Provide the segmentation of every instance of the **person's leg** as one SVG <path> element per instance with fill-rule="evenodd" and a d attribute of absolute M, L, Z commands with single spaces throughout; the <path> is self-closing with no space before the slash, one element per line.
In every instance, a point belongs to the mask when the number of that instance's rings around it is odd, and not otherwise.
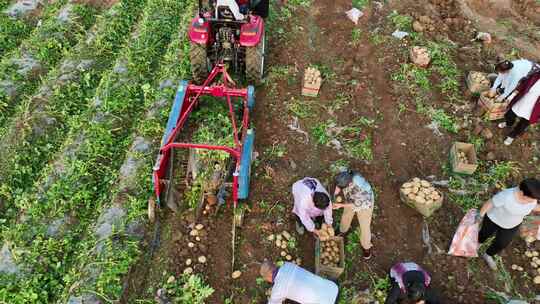
<path fill-rule="evenodd" d="M 521 118 L 520 119 L 519 121 L 509 134 L 508 137 L 515 139 L 516 138 L 523 134 L 530 124 L 529 120 Z"/>
<path fill-rule="evenodd" d="M 298 216 L 299 215 L 294 214 L 295 222 L 295 224 L 296 230 L 299 235 L 303 235 L 305 232 L 305 228 L 301 220 Z"/>
<path fill-rule="evenodd" d="M 491 236 L 496 233 L 497 229 L 498 226 L 494 223 L 486 216 L 483 219 L 479 233 L 479 243 L 483 243 Z"/>
<path fill-rule="evenodd" d="M 504 122 L 501 123 L 497 126 L 500 128 L 510 127 L 514 125 L 517 118 L 517 115 L 511 110 L 513 109 L 510 109 L 505 113 L 504 118 Z"/>
<path fill-rule="evenodd" d="M 490 246 L 486 251 L 487 255 L 493 256 L 499 253 L 510 244 L 513 238 L 516 234 L 519 229 L 519 224 L 518 226 L 511 229 L 509 229 L 499 228 L 496 233 L 496 236 L 493 242 Z"/>
<path fill-rule="evenodd" d="M 371 240 L 371 229 L 370 229 L 372 217 L 373 209 L 364 209 L 356 212 L 359 223 L 360 237 L 361 244 L 362 248 L 367 250 L 371 249 L 372 245 Z"/>
<path fill-rule="evenodd" d="M 346 233 L 349 229 L 351 225 L 354 214 L 355 213 L 351 207 L 344 207 L 343 209 L 343 213 L 341 218 L 340 227 L 340 233 Z"/>

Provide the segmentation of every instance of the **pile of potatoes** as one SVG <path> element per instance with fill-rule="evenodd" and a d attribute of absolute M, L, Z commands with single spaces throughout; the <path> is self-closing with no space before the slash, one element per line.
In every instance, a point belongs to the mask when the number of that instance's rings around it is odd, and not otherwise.
<path fill-rule="evenodd" d="M 320 260 L 322 264 L 323 265 L 327 266 L 336 267 L 339 265 L 340 259 L 340 250 L 339 243 L 333 240 L 328 240 L 326 241 L 321 241 L 321 253 Z"/>
<path fill-rule="evenodd" d="M 437 191 L 431 183 L 427 181 L 416 177 L 412 180 L 403 184 L 401 190 L 407 197 L 409 199 L 420 204 L 425 204 L 430 205 L 437 201 L 441 198 L 441 194 Z"/>
<path fill-rule="evenodd" d="M 326 223 L 323 223 L 320 230 L 319 238 L 322 242 L 326 241 L 335 236 L 335 232 L 331 225 L 327 225 Z"/>
<path fill-rule="evenodd" d="M 458 151 L 457 156 L 458 163 L 464 164 L 468 164 L 469 162 L 468 158 L 465 152 L 461 151 Z"/>
<path fill-rule="evenodd" d="M 202 247 L 207 247 L 201 242 L 206 238 L 206 233 L 204 230 L 204 224 L 195 224 L 192 228 L 189 234 L 191 241 L 188 242 L 187 246 L 190 250 L 195 251 L 200 251 Z M 185 265 L 186 267 L 183 272 L 185 274 L 190 274 L 194 272 L 193 268 L 197 263 L 204 266 L 207 262 L 207 257 L 204 255 L 200 255 L 196 258 L 187 258 L 185 261 Z"/>
<path fill-rule="evenodd" d="M 301 259 L 299 258 L 298 258 L 294 260 L 293 256 L 288 252 L 288 243 L 292 238 L 291 234 L 287 231 L 286 232 L 285 230 L 280 233 L 276 234 L 272 234 L 267 237 L 267 240 L 274 243 L 277 248 L 281 250 L 280 255 L 284 260 L 292 262 L 298 265 L 302 264 L 301 263 Z"/>
<path fill-rule="evenodd" d="M 499 103 L 502 102 L 497 99 L 499 96 L 496 94 L 491 94 L 490 91 L 486 91 L 481 93 L 483 99 L 485 99 L 491 102 L 492 103 Z"/>
<path fill-rule="evenodd" d="M 471 72 L 470 73 L 470 79 L 474 84 L 486 87 L 488 87 L 490 86 L 490 82 L 485 73 L 473 71 Z"/>
<path fill-rule="evenodd" d="M 538 251 L 532 251 L 529 250 L 525 251 L 525 256 L 531 259 L 530 265 L 531 265 L 534 274 L 534 278 L 533 280 L 534 284 L 540 285 L 540 259 L 539 257 L 540 255 Z M 524 268 L 520 266 L 513 264 L 511 268 L 516 271 L 523 272 Z"/>

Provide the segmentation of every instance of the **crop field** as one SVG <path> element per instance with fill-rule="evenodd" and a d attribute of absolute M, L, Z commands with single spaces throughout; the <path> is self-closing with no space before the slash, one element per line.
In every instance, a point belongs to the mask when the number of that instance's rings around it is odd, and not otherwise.
<path fill-rule="evenodd" d="M 478 13 L 484 1 L 432 0 L 413 1 L 323 0 L 272 1 L 270 16 L 265 20 L 268 42 L 264 83 L 256 86 L 256 103 L 251 120 L 257 133 L 249 197 L 235 210 L 228 205 L 194 223 L 195 214 L 210 177 L 228 162 L 223 152 L 199 153 L 197 158 L 202 167 L 190 186 L 179 186 L 173 205 L 157 206 L 156 219 L 148 220 L 148 204 L 155 204 L 151 175 L 171 107 L 181 80 L 191 80 L 188 28 L 197 8 L 196 0 L 0 0 L 0 303 L 94 303 L 225 303 L 229 304 L 266 303 L 268 285 L 258 276 L 258 265 L 265 257 L 278 261 L 288 256 L 309 270 L 314 270 L 314 237 L 296 235 L 292 213 L 291 184 L 305 176 L 317 177 L 329 188 L 339 167 L 348 166 L 361 172 L 376 191 L 376 207 L 372 226 L 374 247 L 373 258 L 364 262 L 357 232 L 349 233 L 345 240 L 345 270 L 338 282 L 341 292 L 337 303 L 382 303 L 390 285 L 386 272 L 396 261 L 413 260 L 432 271 L 434 284 L 448 303 L 504 303 L 509 297 L 533 302 L 540 290 L 533 280 L 540 272 L 532 268 L 527 254 L 540 249 L 539 245 L 516 238 L 497 260 L 500 269 L 493 273 L 479 258 L 455 258 L 446 254 L 455 229 L 467 210 L 478 207 L 496 191 L 515 185 L 525 177 L 540 177 L 540 129 L 534 125 L 509 147 L 503 145 L 504 133 L 492 122 L 475 114 L 478 94 L 466 93 L 465 76 L 471 70 L 491 72 L 497 55 L 540 61 L 540 21 L 530 10 L 540 13 L 539 1 L 515 1 L 511 15 Z M 233 144 L 227 106 L 209 98 L 203 100 L 190 119 L 189 137 L 194 143 Z M 444 196 L 444 206 L 427 219 L 400 201 L 399 186 L 416 176 L 433 181 Z M 448 153 L 454 141 L 473 143 L 479 160 L 477 172 L 468 176 L 452 173 Z M 318 68 L 324 81 L 318 97 L 304 97 L 300 93 L 305 68 Z M 409 62 L 409 48 L 418 45 L 426 47 L 433 61 L 424 69 Z M 491 32 L 495 42 L 488 46 L 471 41 L 477 31 Z M 285 256 L 274 245 L 272 236 L 284 232 L 289 236 Z M 436 24 L 433 30 L 416 31 L 413 23 L 425 15 Z M 354 6 L 364 13 L 356 26 L 344 13 Z M 232 221 L 240 210 L 245 214 L 242 226 L 231 232 Z M 410 34 L 401 40 L 391 36 L 396 29 Z M 188 177 L 186 172 L 178 172 L 178 181 Z"/>

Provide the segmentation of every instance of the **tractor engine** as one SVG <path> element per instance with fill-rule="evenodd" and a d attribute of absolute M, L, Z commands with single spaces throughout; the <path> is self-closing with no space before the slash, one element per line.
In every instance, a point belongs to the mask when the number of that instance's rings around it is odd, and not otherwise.
<path fill-rule="evenodd" d="M 237 48 L 235 36 L 234 32 L 235 30 L 229 27 L 221 27 L 218 32 L 216 38 L 216 50 L 218 53 L 217 57 L 221 59 L 226 63 L 234 63 L 236 58 Z"/>

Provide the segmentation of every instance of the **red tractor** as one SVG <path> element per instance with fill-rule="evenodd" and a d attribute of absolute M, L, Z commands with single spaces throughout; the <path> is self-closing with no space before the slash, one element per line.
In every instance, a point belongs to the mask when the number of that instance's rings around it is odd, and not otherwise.
<path fill-rule="evenodd" d="M 265 50 L 265 33 L 264 18 L 268 16 L 269 0 L 210 0 L 203 4 L 203 0 L 199 0 L 198 15 L 192 20 L 189 30 L 189 38 L 191 42 L 190 58 L 193 78 L 196 83 L 202 83 L 208 76 L 213 67 L 222 63 L 231 71 L 238 75 L 243 76 L 250 83 L 259 83 L 262 79 L 264 72 Z"/>

